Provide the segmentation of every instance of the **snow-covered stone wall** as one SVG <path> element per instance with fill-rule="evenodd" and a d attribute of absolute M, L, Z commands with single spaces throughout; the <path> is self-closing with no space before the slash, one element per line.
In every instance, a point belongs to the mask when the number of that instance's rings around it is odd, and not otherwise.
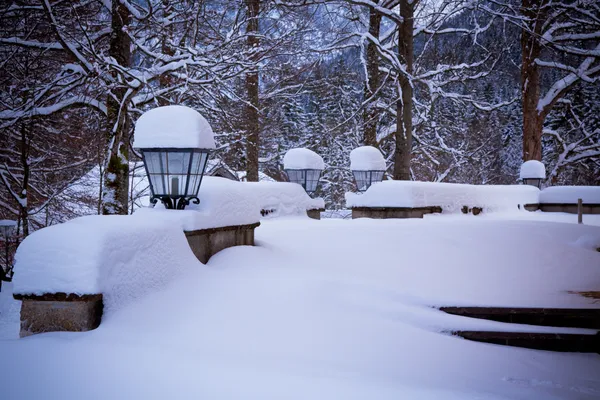
<path fill-rule="evenodd" d="M 460 213 L 463 206 L 480 207 L 485 211 L 517 210 L 519 205 L 530 204 L 538 204 L 540 189 L 526 185 L 477 185 L 408 181 L 384 181 L 371 186 L 364 194 L 346 193 L 346 207 L 403 207 L 410 208 L 440 206 L 444 213 Z"/>
<path fill-rule="evenodd" d="M 540 204 L 577 204 L 579 198 L 581 198 L 584 204 L 600 204 L 600 187 L 596 186 L 556 186 L 543 189 L 540 194 Z"/>

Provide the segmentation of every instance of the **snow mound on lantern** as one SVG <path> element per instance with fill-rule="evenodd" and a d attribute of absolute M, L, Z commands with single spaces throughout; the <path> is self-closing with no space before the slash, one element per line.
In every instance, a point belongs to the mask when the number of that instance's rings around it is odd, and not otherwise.
<path fill-rule="evenodd" d="M 196 204 L 192 203 L 183 210 L 167 210 L 159 201 L 154 208 L 143 207 L 135 211 L 133 218 L 142 219 L 151 218 L 178 225 L 181 230 L 189 231 L 222 227 L 253 224 L 259 222 L 261 208 L 257 197 L 250 189 L 249 184 L 218 177 L 204 177 L 198 195 L 200 203 Z"/>
<path fill-rule="evenodd" d="M 256 198 L 261 211 L 266 211 L 264 216 L 269 218 L 296 215 L 306 215 L 307 210 L 324 209 L 324 200 L 321 198 L 312 199 L 300 185 L 294 183 L 282 182 L 249 182 L 244 184 L 249 192 Z"/>
<path fill-rule="evenodd" d="M 525 162 L 521 165 L 520 172 L 520 179 L 525 179 L 529 178 L 534 179 L 546 179 L 546 173 L 544 164 L 542 162 L 535 160 L 530 160 Z"/>
<path fill-rule="evenodd" d="M 372 146 L 363 146 L 352 150 L 350 154 L 351 170 L 365 171 L 372 170 L 380 170 L 378 171 L 386 170 L 386 165 L 385 160 L 381 152 L 376 148 Z"/>
<path fill-rule="evenodd" d="M 314 152 L 308 149 L 304 148 L 295 148 L 289 150 L 285 155 L 283 159 L 284 169 L 309 169 L 324 170 L 324 162 L 321 156 Z"/>
<path fill-rule="evenodd" d="M 190 148 L 215 149 L 214 134 L 211 127 L 204 117 L 196 111 L 188 107 L 176 105 L 167 106 L 155 108 L 144 113 L 137 121 L 135 126 L 134 141 L 134 148 Z"/>
<path fill-rule="evenodd" d="M 540 194 L 540 203 L 547 204 L 551 203 L 572 204 L 576 204 L 581 197 L 583 204 L 600 204 L 600 186 L 556 186 L 554 187 L 549 187 L 542 190 Z"/>
<path fill-rule="evenodd" d="M 504 211 L 517 210 L 519 205 L 539 203 L 539 188 L 527 185 L 476 185 L 410 181 L 384 181 L 376 185 L 371 186 L 364 194 L 346 193 L 346 206 L 351 207 L 407 207 L 412 208 L 437 206 L 442 207 L 443 213 L 459 213 L 463 206 L 474 207 L 480 207 L 485 211 Z"/>
<path fill-rule="evenodd" d="M 117 309 L 165 285 L 182 272 L 198 264 L 188 244 L 184 233 L 180 226 L 155 219 L 135 219 L 131 216 L 85 216 L 60 224 L 41 229 L 28 236 L 18 248 L 15 259 L 14 293 L 40 295 L 47 293 L 103 294 L 105 312 Z"/>

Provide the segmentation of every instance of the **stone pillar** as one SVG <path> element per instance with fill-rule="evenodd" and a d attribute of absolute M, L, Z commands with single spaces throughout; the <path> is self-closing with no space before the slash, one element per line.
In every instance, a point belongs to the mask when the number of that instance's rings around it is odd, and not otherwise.
<path fill-rule="evenodd" d="M 21 322 L 20 329 L 20 337 L 24 337 L 38 333 L 57 331 L 89 331 L 98 327 L 102 317 L 103 309 L 102 294 L 81 295 L 62 293 L 50 293 L 42 295 L 25 295 L 15 294 L 14 299 L 22 301 L 20 317 Z"/>
<path fill-rule="evenodd" d="M 321 212 L 326 210 L 322 209 L 314 209 L 312 210 L 307 210 L 307 216 L 312 219 L 320 220 L 321 218 Z"/>

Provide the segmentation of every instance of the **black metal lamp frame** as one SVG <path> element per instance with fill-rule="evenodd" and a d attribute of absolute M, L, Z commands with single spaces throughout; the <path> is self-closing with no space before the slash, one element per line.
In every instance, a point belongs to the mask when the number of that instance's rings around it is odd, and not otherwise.
<path fill-rule="evenodd" d="M 159 200 L 164 204 L 167 209 L 173 209 L 182 210 L 191 202 L 198 205 L 200 202 L 199 198 L 197 197 L 198 193 L 192 194 L 188 193 L 193 160 L 193 155 L 198 153 L 207 154 L 200 176 L 200 181 L 198 184 L 198 191 L 199 191 L 208 161 L 208 157 L 210 153 L 210 149 L 170 148 L 142 148 L 141 151 L 146 174 L 147 174 L 152 195 L 149 202 L 155 205 Z M 187 177 L 184 194 L 180 195 L 156 194 L 148 168 L 145 152 L 183 153 L 192 155 L 190 157 L 187 173 Z M 163 177 L 167 175 L 164 170 L 160 172 Z M 167 185 L 163 183 L 163 188 Z M 156 175 L 154 172 L 152 175 Z"/>

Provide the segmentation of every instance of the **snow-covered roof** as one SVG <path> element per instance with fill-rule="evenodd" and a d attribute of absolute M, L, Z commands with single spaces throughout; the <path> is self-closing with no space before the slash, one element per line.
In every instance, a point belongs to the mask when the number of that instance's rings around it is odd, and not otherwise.
<path fill-rule="evenodd" d="M 581 197 L 583 204 L 600 204 L 600 186 L 554 186 L 543 189 L 540 194 L 540 203 L 576 204 Z"/>
<path fill-rule="evenodd" d="M 324 170 L 324 162 L 321 156 L 320 156 L 315 152 L 305 148 L 293 148 L 288 151 L 285 155 L 283 159 L 284 169 L 309 169 Z"/>
<path fill-rule="evenodd" d="M 194 110 L 188 107 L 176 105 L 167 106 L 155 108 L 144 113 L 137 121 L 135 126 L 134 141 L 134 148 L 190 148 L 215 149 L 214 134 L 209 124 L 201 114 Z"/>
<path fill-rule="evenodd" d="M 545 179 L 546 177 L 545 165 L 541 162 L 536 160 L 530 160 L 525 162 L 521 165 L 520 172 L 520 179 Z"/>
<path fill-rule="evenodd" d="M 385 160 L 381 152 L 376 148 L 372 146 L 364 146 L 353 149 L 350 154 L 351 169 L 361 171 L 376 170 L 381 171 L 386 169 L 386 165 Z"/>
<path fill-rule="evenodd" d="M 0 220 L 0 227 L 4 227 L 5 226 L 9 227 L 13 227 L 17 226 L 17 221 L 11 220 Z"/>

